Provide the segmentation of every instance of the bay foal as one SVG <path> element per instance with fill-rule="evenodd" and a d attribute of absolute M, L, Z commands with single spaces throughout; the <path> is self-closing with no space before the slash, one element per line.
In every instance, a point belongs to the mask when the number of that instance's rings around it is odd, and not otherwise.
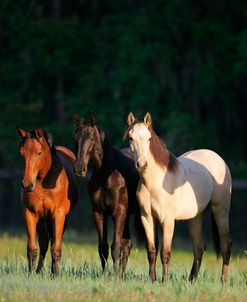
<path fill-rule="evenodd" d="M 36 257 L 37 257 L 36 234 L 37 231 L 40 250 L 39 260 L 36 272 L 40 272 L 43 266 L 50 239 L 51 241 L 52 273 L 56 275 L 60 275 L 60 264 L 62 244 L 62 237 L 67 221 L 68 214 L 75 205 L 78 198 L 78 187 L 76 177 L 73 172 L 75 160 L 75 156 L 69 149 L 59 146 L 53 147 L 52 144 L 51 136 L 39 128 L 28 131 L 18 128 L 17 131 L 22 139 L 19 146 L 19 151 L 24 160 L 24 174 L 22 182 L 23 192 L 23 205 L 24 215 L 27 233 L 27 247 L 28 269 L 30 274 L 33 271 Z"/>

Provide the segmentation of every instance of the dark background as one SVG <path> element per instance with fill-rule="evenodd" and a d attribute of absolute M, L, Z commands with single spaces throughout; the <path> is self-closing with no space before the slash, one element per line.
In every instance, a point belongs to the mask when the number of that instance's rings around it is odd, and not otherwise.
<path fill-rule="evenodd" d="M 95 111 L 99 125 L 108 131 L 114 144 L 121 148 L 124 144 L 122 138 L 128 112 L 132 110 L 137 117 L 142 118 L 147 110 L 152 114 L 155 131 L 165 139 L 170 150 L 177 155 L 195 148 L 209 148 L 214 150 L 226 160 L 230 168 L 234 179 L 247 179 L 247 141 L 246 137 L 247 119 L 247 5 L 245 0 L 190 1 L 186 0 L 157 1 L 131 0 L 80 0 L 69 1 L 61 0 L 40 1 L 36 0 L 0 0 L 0 219 L 0 229 L 9 231 L 23 229 L 22 213 L 20 203 L 20 188 L 22 161 L 18 153 L 19 138 L 14 127 L 19 126 L 25 129 L 40 126 L 53 134 L 55 144 L 67 146 L 74 150 L 72 135 L 73 130 L 72 115 L 75 111 L 82 117 L 87 117 L 90 111 Z M 241 247 L 246 248 L 247 191 L 234 186 L 232 204 L 231 219 L 233 238 Z M 71 219 L 70 227 L 82 233 L 90 231 L 95 232 L 91 216 L 90 204 L 85 189 L 87 179 L 81 182 L 81 200 Z M 176 233 L 183 238 L 187 238 L 186 226 L 180 222 Z"/>

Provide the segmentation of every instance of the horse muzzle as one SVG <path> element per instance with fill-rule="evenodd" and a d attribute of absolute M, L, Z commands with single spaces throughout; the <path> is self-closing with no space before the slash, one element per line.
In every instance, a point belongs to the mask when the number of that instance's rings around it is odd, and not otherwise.
<path fill-rule="evenodd" d="M 35 181 L 27 183 L 23 180 L 22 183 L 22 189 L 23 187 L 24 191 L 29 192 L 33 192 L 35 187 L 36 183 Z"/>
<path fill-rule="evenodd" d="M 76 164 L 75 163 L 74 169 L 74 173 L 79 177 L 85 177 L 87 174 L 87 168 L 82 168 L 80 165 Z"/>
<path fill-rule="evenodd" d="M 144 173 L 147 168 L 148 165 L 146 161 L 144 164 L 141 165 L 139 162 L 136 162 L 136 168 L 139 173 Z"/>

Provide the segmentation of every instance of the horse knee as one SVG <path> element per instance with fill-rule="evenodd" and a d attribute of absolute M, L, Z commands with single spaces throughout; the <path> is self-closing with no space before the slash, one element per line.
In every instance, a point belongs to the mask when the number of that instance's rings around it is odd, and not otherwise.
<path fill-rule="evenodd" d="M 194 258 L 197 260 L 201 260 L 205 250 L 206 250 L 206 246 L 203 244 L 204 245 L 199 245 L 194 248 Z"/>
<path fill-rule="evenodd" d="M 59 247 L 53 246 L 51 252 L 51 254 L 53 261 L 57 262 L 60 261 L 61 257 L 61 247 Z"/>
<path fill-rule="evenodd" d="M 157 249 L 153 246 L 147 245 L 147 247 L 148 259 L 149 263 L 154 263 L 156 260 L 157 255 L 156 250 Z"/>
<path fill-rule="evenodd" d="M 37 256 L 37 247 L 34 245 L 27 245 L 27 254 L 29 258 L 30 256 L 35 259 Z"/>
<path fill-rule="evenodd" d="M 161 260 L 162 264 L 167 264 L 165 265 L 169 264 L 171 256 L 171 251 L 161 251 Z"/>
<path fill-rule="evenodd" d="M 111 251 L 112 257 L 114 262 L 119 260 L 121 257 L 121 252 L 122 250 L 121 245 L 117 244 L 112 244 L 111 247 Z"/>
<path fill-rule="evenodd" d="M 128 256 L 132 247 L 132 243 L 130 239 L 123 239 L 122 242 L 122 246 L 123 254 Z"/>

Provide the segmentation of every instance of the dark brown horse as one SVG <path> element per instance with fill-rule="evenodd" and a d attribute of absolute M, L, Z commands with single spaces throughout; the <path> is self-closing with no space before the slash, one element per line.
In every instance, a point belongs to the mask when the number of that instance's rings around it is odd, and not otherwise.
<path fill-rule="evenodd" d="M 98 250 L 104 272 L 106 262 L 108 258 L 107 227 L 107 220 L 108 216 L 112 217 L 114 224 L 114 236 L 111 248 L 111 253 L 114 265 L 114 269 L 115 273 L 123 273 L 125 269 L 132 244 L 130 239 L 129 222 L 130 215 L 134 214 L 137 222 L 136 226 L 139 233 L 143 232 L 141 223 L 139 206 L 136 197 L 136 190 L 139 178 L 132 159 L 126 155 L 126 149 L 124 153 L 113 147 L 106 133 L 97 127 L 96 122 L 96 118 L 93 113 L 89 120 L 85 121 L 80 119 L 77 114 L 74 114 L 74 122 L 76 127 L 74 133 L 74 137 L 77 147 L 77 158 L 75 166 L 75 173 L 79 176 L 83 177 L 87 175 L 89 161 L 91 162 L 93 170 L 88 186 L 88 192 L 92 203 L 94 219 L 98 234 Z"/>
<path fill-rule="evenodd" d="M 27 255 L 30 274 L 33 270 L 37 255 L 36 234 L 37 231 L 40 250 L 40 255 L 37 270 L 38 273 L 42 269 L 49 242 L 51 239 L 52 273 L 56 275 L 60 274 L 60 264 L 63 233 L 67 222 L 67 218 L 70 211 L 76 203 L 78 198 L 78 186 L 76 177 L 73 172 L 75 160 L 74 154 L 68 149 L 64 147 L 52 146 L 51 136 L 39 128 L 27 132 L 19 128 L 17 130 L 22 139 L 19 146 L 19 151 L 24 160 L 24 175 L 22 183 L 23 191 L 23 203 L 24 215 L 27 233 Z"/>

